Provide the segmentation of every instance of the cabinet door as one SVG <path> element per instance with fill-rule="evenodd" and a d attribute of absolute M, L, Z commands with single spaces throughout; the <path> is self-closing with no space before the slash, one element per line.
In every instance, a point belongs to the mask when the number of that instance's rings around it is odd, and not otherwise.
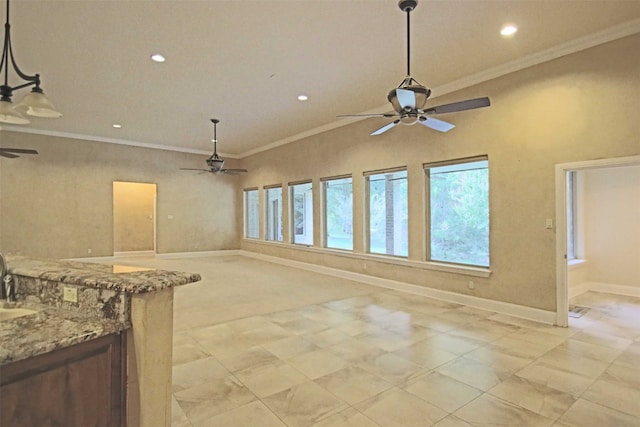
<path fill-rule="evenodd" d="M 0 425 L 5 426 L 20 427 L 24 426 L 109 427 L 120 426 L 123 418 L 124 403 L 122 372 L 121 335 L 112 335 L 32 358 L 3 366 L 0 370 L 0 375 L 2 386 L 0 390 Z"/>

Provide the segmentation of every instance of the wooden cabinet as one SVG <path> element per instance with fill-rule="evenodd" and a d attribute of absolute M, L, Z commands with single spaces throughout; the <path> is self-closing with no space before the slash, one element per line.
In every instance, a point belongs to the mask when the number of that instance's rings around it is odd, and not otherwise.
<path fill-rule="evenodd" d="M 126 424 L 125 404 L 126 374 L 124 338 L 126 333 L 110 335 L 24 360 L 11 363 L 0 367 L 0 426 L 23 427 L 45 427 L 49 426 L 80 427 L 120 427 Z"/>

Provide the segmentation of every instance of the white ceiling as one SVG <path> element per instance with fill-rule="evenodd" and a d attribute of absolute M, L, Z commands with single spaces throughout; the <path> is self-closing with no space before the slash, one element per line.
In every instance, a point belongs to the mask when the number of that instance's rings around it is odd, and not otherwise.
<path fill-rule="evenodd" d="M 99 140 L 127 141 L 211 153 L 212 118 L 218 118 L 219 152 L 236 158 L 322 130 L 349 123 L 350 119 L 336 119 L 335 115 L 390 110 L 385 94 L 400 83 L 406 74 L 406 16 L 393 0 L 289 0 L 233 1 L 48 0 L 11 0 L 12 45 L 18 65 L 28 74 L 41 73 L 43 89 L 64 115 L 58 120 L 34 119 L 26 130 L 95 137 Z M 437 95 L 549 57 L 640 31 L 640 0 L 422 0 L 411 16 L 411 71 L 414 78 L 434 91 L 430 105 L 438 105 Z M 511 40 L 500 37 L 499 28 L 508 21 L 518 24 L 520 30 Z M 160 52 L 168 59 L 162 65 L 150 61 L 150 54 Z M 371 118 L 371 131 L 387 123 L 386 119 Z M 13 95 L 17 103 L 28 90 L 23 89 Z M 302 92 L 310 97 L 305 103 L 296 99 Z M 463 115 L 446 118 L 453 123 L 464 119 Z M 11 73 L 10 84 L 20 84 Z M 121 123 L 122 129 L 113 129 L 112 123 Z M 5 1 L 0 15 L 5 22 Z"/>

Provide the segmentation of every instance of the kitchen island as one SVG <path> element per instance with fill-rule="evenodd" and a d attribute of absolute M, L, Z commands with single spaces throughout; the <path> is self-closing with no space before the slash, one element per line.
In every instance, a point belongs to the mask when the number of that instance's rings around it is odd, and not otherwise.
<path fill-rule="evenodd" d="M 17 301 L 14 305 L 29 314 L 0 321 L 0 367 L 4 391 L 5 373 L 19 372 L 19 367 L 27 366 L 34 360 L 52 355 L 62 357 L 78 346 L 91 346 L 98 342 L 106 343 L 100 348 L 107 349 L 109 361 L 122 354 L 122 408 L 126 407 L 126 414 L 121 420 L 131 426 L 171 426 L 171 382 L 173 323 L 173 293 L 175 287 L 199 281 L 201 277 L 197 274 L 115 265 L 39 259 L 17 256 L 7 256 L 7 266 L 16 286 Z M 14 378 L 21 378 L 26 375 L 15 373 Z M 3 310 L 10 315 L 13 308 Z"/>

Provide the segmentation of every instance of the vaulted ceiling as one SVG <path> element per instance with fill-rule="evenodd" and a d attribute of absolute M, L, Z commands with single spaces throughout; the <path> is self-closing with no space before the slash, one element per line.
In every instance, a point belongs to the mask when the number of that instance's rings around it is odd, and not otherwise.
<path fill-rule="evenodd" d="M 336 119 L 335 115 L 390 110 L 385 94 L 400 83 L 406 74 L 406 16 L 393 0 L 211 0 L 207 1 L 169 0 L 97 0 L 93 1 L 11 0 L 12 41 L 17 64 L 28 74 L 41 73 L 43 89 L 64 115 L 58 120 L 34 119 L 23 130 L 174 148 L 205 153 L 212 151 L 210 118 L 218 118 L 219 152 L 237 158 L 311 133 L 350 123 L 350 119 Z M 438 95 L 556 56 L 640 31 L 640 1 L 636 0 L 422 0 L 411 16 L 411 71 L 414 78 L 434 91 L 430 104 L 436 105 Z M 503 23 L 516 23 L 520 30 L 510 39 L 498 34 Z M 159 52 L 167 58 L 164 63 L 154 63 L 149 56 Z M 386 123 L 383 119 L 369 119 L 372 131 Z M 16 103 L 27 90 L 22 89 L 14 97 Z M 303 102 L 296 98 L 302 93 L 310 98 Z M 10 74 L 10 85 L 20 83 Z M 5 1 L 0 15 L 5 21 Z M 449 121 L 465 120 L 462 114 Z"/>

